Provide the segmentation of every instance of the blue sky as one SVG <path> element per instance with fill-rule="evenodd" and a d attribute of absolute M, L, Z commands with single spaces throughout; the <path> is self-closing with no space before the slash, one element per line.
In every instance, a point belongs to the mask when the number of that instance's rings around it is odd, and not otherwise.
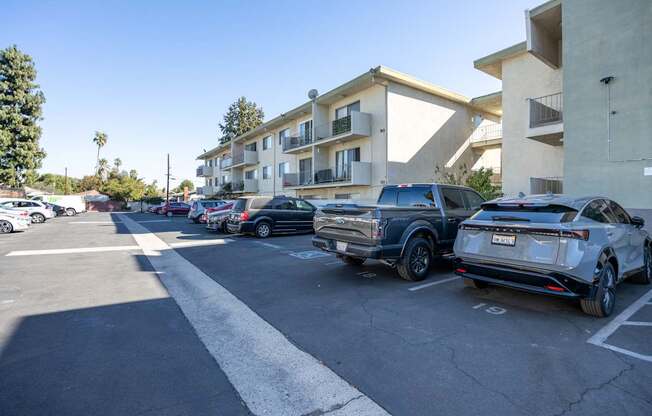
<path fill-rule="evenodd" d="M 468 96 L 477 96 L 500 89 L 499 81 L 473 68 L 472 60 L 524 40 L 524 10 L 541 2 L 529 0 L 404 1 L 163 1 L 45 1 L 3 0 L 3 23 L 0 29 L 0 48 L 15 44 L 35 59 L 39 82 L 47 98 L 44 110 L 42 145 L 48 154 L 41 172 L 62 173 L 66 165 L 71 176 L 88 175 L 94 167 L 96 150 L 91 141 L 95 130 L 104 130 L 110 138 L 101 155 L 110 160 L 120 156 L 126 169 L 134 168 L 148 180 L 164 181 L 165 153 L 171 153 L 172 172 L 178 179 L 189 178 L 200 184 L 194 176 L 197 155 L 216 144 L 219 122 L 229 104 L 243 95 L 263 106 L 267 120 L 307 100 L 307 91 L 315 87 L 322 93 L 380 64 L 385 65 Z"/>

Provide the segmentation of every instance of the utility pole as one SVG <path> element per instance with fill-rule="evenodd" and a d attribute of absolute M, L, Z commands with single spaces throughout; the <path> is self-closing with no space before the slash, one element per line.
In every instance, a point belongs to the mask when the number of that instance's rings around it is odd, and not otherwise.
<path fill-rule="evenodd" d="M 167 171 L 166 178 L 167 176 L 166 195 L 166 205 L 169 205 L 169 196 L 170 176 L 170 163 L 169 152 L 167 155 Z"/>
<path fill-rule="evenodd" d="M 68 195 L 68 180 L 67 167 L 65 167 L 65 173 L 64 190 L 64 195 Z"/>

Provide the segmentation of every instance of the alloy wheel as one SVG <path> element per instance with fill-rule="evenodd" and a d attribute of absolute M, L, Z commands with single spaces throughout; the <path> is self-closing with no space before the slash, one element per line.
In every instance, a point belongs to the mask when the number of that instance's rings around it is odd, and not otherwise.
<path fill-rule="evenodd" d="M 652 280 L 652 246 L 646 249 L 645 254 L 646 271 L 648 279 L 648 280 Z"/>
<path fill-rule="evenodd" d="M 615 299 L 615 282 L 614 273 L 612 269 L 608 267 L 603 278 L 605 279 L 604 285 L 604 289 L 602 299 L 603 306 L 606 311 L 610 311 L 613 306 Z"/>
<path fill-rule="evenodd" d="M 11 224 L 7 221 L 0 221 L 0 233 L 9 233 L 11 232 L 13 228 Z"/>
<path fill-rule="evenodd" d="M 411 253 L 410 260 L 410 266 L 412 270 L 415 274 L 421 274 L 427 269 L 429 260 L 428 259 L 428 252 L 423 246 L 419 246 Z"/>
<path fill-rule="evenodd" d="M 44 218 L 43 215 L 39 214 L 34 214 L 32 217 L 32 222 L 35 223 L 40 223 L 44 222 Z"/>
<path fill-rule="evenodd" d="M 268 236 L 270 232 L 270 227 L 265 223 L 261 224 L 260 224 L 258 229 L 258 233 L 260 237 L 264 238 Z"/>

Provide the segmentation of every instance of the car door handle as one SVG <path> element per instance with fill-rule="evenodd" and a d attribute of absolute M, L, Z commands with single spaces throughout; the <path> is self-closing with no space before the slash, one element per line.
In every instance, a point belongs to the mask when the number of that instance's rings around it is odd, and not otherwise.
<path fill-rule="evenodd" d="M 459 219 L 455 218 L 448 218 L 448 222 L 453 223 L 459 222 Z"/>

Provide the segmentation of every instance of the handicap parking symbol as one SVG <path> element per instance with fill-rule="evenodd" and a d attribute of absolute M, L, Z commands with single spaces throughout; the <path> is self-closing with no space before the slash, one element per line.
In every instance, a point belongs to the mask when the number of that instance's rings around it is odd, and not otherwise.
<path fill-rule="evenodd" d="M 307 260 L 317 258 L 329 256 L 330 254 L 327 253 L 322 251 L 316 250 L 309 250 L 311 251 L 306 251 L 289 253 L 289 255 L 303 260 Z"/>

